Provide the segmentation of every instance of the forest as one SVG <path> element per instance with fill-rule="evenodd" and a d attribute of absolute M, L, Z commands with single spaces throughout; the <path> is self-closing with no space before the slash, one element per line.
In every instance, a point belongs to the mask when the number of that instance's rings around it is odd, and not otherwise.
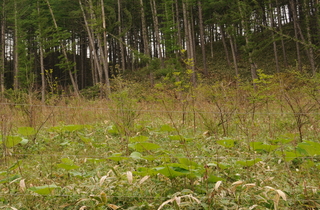
<path fill-rule="evenodd" d="M 320 0 L 1 0 L 0 5 L 0 171 L 0 209 L 123 210 L 223 210 L 227 209 L 306 210 L 320 209 L 320 76 L 319 72 L 320 26 Z"/>
<path fill-rule="evenodd" d="M 196 84 L 197 72 L 208 78 L 213 75 L 229 75 L 232 79 L 241 76 L 253 79 L 257 78 L 257 70 L 261 68 L 272 74 L 282 72 L 290 67 L 313 76 L 317 71 L 317 62 L 319 50 L 320 30 L 319 4 L 318 0 L 236 0 L 213 0 L 207 1 L 197 0 L 164 0 L 160 1 L 150 0 L 78 0 L 34 0 L 3 0 L 1 4 L 0 77 L 1 94 L 7 89 L 39 91 L 43 102 L 47 93 L 56 85 L 57 92 L 66 91 L 76 96 L 80 95 L 80 90 L 98 85 L 105 94 L 111 93 L 110 79 L 118 75 L 125 75 L 129 78 L 149 79 L 151 86 L 160 77 L 189 65 L 193 73 L 191 80 Z"/>

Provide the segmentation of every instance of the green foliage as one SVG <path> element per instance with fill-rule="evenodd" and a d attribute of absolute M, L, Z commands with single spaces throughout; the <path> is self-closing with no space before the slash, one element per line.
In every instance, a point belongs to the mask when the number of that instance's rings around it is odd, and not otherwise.
<path fill-rule="evenodd" d="M 19 136 L 6 136 L 6 138 L 2 140 L 2 142 L 5 146 L 7 148 L 11 148 L 17 145 L 23 141 L 23 138 Z"/>
<path fill-rule="evenodd" d="M 35 135 L 37 131 L 33 128 L 31 127 L 19 127 L 17 133 L 24 136 L 30 136 Z"/>
<path fill-rule="evenodd" d="M 29 190 L 36 193 L 40 195 L 51 195 L 53 194 L 55 189 L 59 188 L 58 186 L 54 185 L 43 185 L 45 186 L 31 187 L 27 189 Z"/>
<path fill-rule="evenodd" d="M 305 112 L 304 138 L 299 142 L 299 134 L 295 128 L 295 116 L 292 112 L 281 91 L 274 91 L 278 87 L 274 78 L 267 78 L 262 74 L 255 88 L 249 88 L 248 84 L 242 81 L 233 86 L 226 81 L 213 83 L 209 86 L 202 85 L 194 89 L 194 107 L 200 113 L 195 113 L 197 123 L 195 127 L 192 109 L 186 109 L 180 99 L 174 99 L 169 95 L 162 95 L 164 102 L 160 100 L 146 101 L 137 101 L 129 85 L 114 80 L 117 92 L 111 95 L 109 100 L 83 101 L 80 109 L 61 106 L 52 111 L 50 107 L 43 107 L 43 113 L 53 113 L 47 123 L 40 130 L 37 123 L 35 127 L 23 126 L 20 108 L 14 106 L 6 106 L 0 112 L 1 116 L 5 116 L 6 110 L 12 110 L 12 117 L 19 115 L 12 127 L 5 127 L 7 122 L 1 122 L 2 159 L 3 167 L 0 172 L 0 188 L 4 193 L 0 197 L 0 205 L 5 207 L 9 204 L 17 208 L 58 209 L 65 205 L 65 208 L 132 209 L 256 209 L 317 208 L 319 204 L 319 160 L 318 123 L 320 119 L 316 113 Z M 319 103 L 308 94 L 311 87 L 307 85 L 298 91 L 290 85 L 286 91 L 294 96 L 302 104 L 307 101 L 308 106 L 316 107 Z M 259 91 L 267 97 L 261 98 L 249 98 Z M 22 143 L 35 135 L 39 136 L 36 141 Z M 204 120 L 210 121 L 212 126 L 210 131 Z M 70 112 L 74 112 L 77 118 L 69 119 Z M 251 113 L 253 106 L 256 110 L 254 120 Z M 148 88 L 148 94 L 160 90 Z M 188 87 L 180 93 L 190 93 Z M 163 83 L 163 93 L 168 90 Z M 179 87 L 169 81 L 173 88 Z M 183 72 L 175 76 L 182 78 Z M 70 100 L 78 106 L 79 102 Z M 302 81 L 294 76 L 295 81 Z M 185 121 L 181 122 L 183 113 Z"/>
<path fill-rule="evenodd" d="M 75 165 L 73 161 L 74 160 L 72 160 L 68 158 L 62 158 L 61 161 L 62 163 L 55 165 L 59 168 L 62 168 L 69 171 L 70 170 L 76 169 L 80 167 L 76 165 Z"/>

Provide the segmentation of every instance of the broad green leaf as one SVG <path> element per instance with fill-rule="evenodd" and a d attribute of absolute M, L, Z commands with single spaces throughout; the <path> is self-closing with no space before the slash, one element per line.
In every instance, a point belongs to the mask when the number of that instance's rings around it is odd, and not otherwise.
<path fill-rule="evenodd" d="M 275 140 L 270 141 L 273 143 L 277 143 L 286 144 L 291 142 L 295 139 L 293 137 L 292 139 L 286 138 L 279 138 Z"/>
<path fill-rule="evenodd" d="M 62 129 L 62 130 L 70 132 L 72 132 L 84 129 L 86 127 L 83 125 L 65 125 L 67 126 L 63 126 Z"/>
<path fill-rule="evenodd" d="M 61 161 L 66 164 L 73 164 L 74 162 L 74 161 L 68 158 L 62 158 Z"/>
<path fill-rule="evenodd" d="M 118 135 L 119 134 L 119 130 L 118 129 L 115 125 L 112 125 L 107 127 L 107 132 L 112 135 Z"/>
<path fill-rule="evenodd" d="M 142 167 L 138 167 L 140 168 L 136 168 L 138 169 L 132 173 L 134 174 L 138 174 L 136 175 L 144 176 L 148 175 L 153 176 L 157 175 L 158 173 L 157 171 L 151 168 Z"/>
<path fill-rule="evenodd" d="M 22 137 L 18 136 L 7 136 L 6 140 L 4 142 L 6 147 L 9 148 L 16 146 L 18 144 L 23 140 Z"/>
<path fill-rule="evenodd" d="M 51 127 L 47 130 L 50 132 L 61 132 L 61 131 L 63 127 L 64 126 L 55 126 Z"/>
<path fill-rule="evenodd" d="M 79 135 L 81 136 L 79 136 L 82 141 L 87 144 L 93 142 L 93 139 L 83 136 Z"/>
<path fill-rule="evenodd" d="M 58 168 L 62 168 L 66 170 L 71 170 L 79 168 L 79 166 L 73 164 L 73 165 L 62 163 L 61 164 L 57 164 L 57 165 Z"/>
<path fill-rule="evenodd" d="M 186 174 L 191 175 L 197 176 L 195 174 L 188 170 L 184 168 L 178 167 L 171 167 L 174 171 L 188 175 Z"/>
<path fill-rule="evenodd" d="M 84 178 L 83 173 L 76 171 L 70 171 L 69 174 L 75 177 L 83 178 L 83 176 Z"/>
<path fill-rule="evenodd" d="M 92 158 L 87 158 L 87 161 L 89 162 L 98 163 L 106 161 L 104 160 L 106 159 Z"/>
<path fill-rule="evenodd" d="M 146 136 L 135 136 L 137 137 L 133 137 L 129 138 L 129 142 L 131 143 L 140 142 L 144 142 L 148 140 L 148 137 Z"/>
<path fill-rule="evenodd" d="M 123 157 L 121 153 L 115 153 L 113 154 L 111 155 L 113 156 L 106 158 L 108 159 L 119 162 L 119 161 L 129 159 L 127 157 Z"/>
<path fill-rule="evenodd" d="M 185 172 L 187 171 L 184 171 L 184 173 L 177 171 L 179 170 L 174 170 L 172 167 L 168 166 L 164 166 L 160 167 L 157 167 L 153 168 L 154 170 L 163 175 L 169 178 L 173 178 L 181 176 L 185 176 Z M 176 169 L 178 169 L 177 167 Z"/>
<path fill-rule="evenodd" d="M 29 141 L 28 139 L 24 138 L 21 139 L 23 140 L 19 143 L 22 145 L 26 145 Z"/>
<path fill-rule="evenodd" d="M 267 152 L 270 152 L 278 148 L 278 146 L 274 145 L 270 145 L 264 144 L 261 142 L 250 142 L 250 147 L 255 150 L 257 151 L 261 151 L 263 150 Z"/>
<path fill-rule="evenodd" d="M 79 168 L 79 166 L 75 165 L 73 161 L 74 160 L 72 160 L 68 158 L 63 158 L 61 159 L 62 163 L 58 164 L 57 165 L 58 168 L 62 168 L 66 170 L 71 170 Z"/>
<path fill-rule="evenodd" d="M 297 147 L 302 149 L 306 151 L 309 156 L 313 156 L 320 155 L 320 143 L 315 142 L 311 141 L 306 141 L 299 143 L 297 146 Z"/>
<path fill-rule="evenodd" d="M 227 140 L 217 140 L 216 143 L 223 146 L 227 148 L 231 148 L 234 147 L 235 143 L 235 140 L 225 139 Z"/>
<path fill-rule="evenodd" d="M 1 180 L 0 179 L 0 184 L 8 183 L 13 181 L 21 177 L 19 176 L 21 175 L 15 175 L 8 177 Z"/>
<path fill-rule="evenodd" d="M 259 158 L 257 158 L 253 160 L 238 161 L 236 163 L 245 167 L 249 167 L 254 165 L 259 162 L 263 160 Z"/>
<path fill-rule="evenodd" d="M 142 159 L 142 154 L 138 152 L 132 152 L 130 155 L 130 157 L 137 160 L 138 159 Z"/>
<path fill-rule="evenodd" d="M 152 161 L 156 159 L 156 156 L 150 155 L 145 155 L 147 156 L 143 156 L 143 159 L 150 161 Z M 162 158 L 162 160 L 163 160 L 163 159 Z"/>
<path fill-rule="evenodd" d="M 22 161 L 23 160 L 19 160 L 17 161 L 6 170 L 11 171 L 18 168 L 20 165 Z"/>
<path fill-rule="evenodd" d="M 167 124 L 164 124 L 166 125 L 162 125 L 160 128 L 160 131 L 163 132 L 172 132 L 176 130 L 171 126 Z"/>
<path fill-rule="evenodd" d="M 130 144 L 128 145 L 129 147 L 134 149 L 139 152 L 145 151 L 158 149 L 160 146 L 157 144 L 147 142 L 143 142 L 143 143 Z"/>
<path fill-rule="evenodd" d="M 7 175 L 8 172 L 6 171 L 0 171 L 0 176 L 4 176 Z"/>
<path fill-rule="evenodd" d="M 188 166 L 196 167 L 200 167 L 201 166 L 197 163 L 187 158 L 178 158 L 178 159 L 180 163 L 185 165 Z"/>
<path fill-rule="evenodd" d="M 261 144 L 262 145 L 264 144 L 261 142 L 250 142 L 250 147 L 255 150 L 259 150 L 261 148 Z"/>
<path fill-rule="evenodd" d="M 53 193 L 54 189 L 61 188 L 56 185 L 43 185 L 45 186 L 32 187 L 27 190 L 30 190 L 38 194 L 43 195 L 48 195 Z"/>
<path fill-rule="evenodd" d="M 18 131 L 18 134 L 25 136 L 30 136 L 35 135 L 37 131 L 33 128 L 31 127 L 19 127 L 17 133 Z"/>
<path fill-rule="evenodd" d="M 175 140 L 180 141 L 185 139 L 181 136 L 179 135 L 178 135 L 170 135 L 168 136 L 170 140 Z"/>
<path fill-rule="evenodd" d="M 224 179 L 223 178 L 212 175 L 210 175 L 207 180 L 208 180 L 209 183 L 215 183 L 219 181 L 223 181 Z"/>
<path fill-rule="evenodd" d="M 300 154 L 296 152 L 287 151 L 281 152 L 282 151 L 277 151 L 276 154 L 282 157 L 284 157 L 284 160 L 287 162 L 289 162 L 296 158 L 300 156 Z"/>

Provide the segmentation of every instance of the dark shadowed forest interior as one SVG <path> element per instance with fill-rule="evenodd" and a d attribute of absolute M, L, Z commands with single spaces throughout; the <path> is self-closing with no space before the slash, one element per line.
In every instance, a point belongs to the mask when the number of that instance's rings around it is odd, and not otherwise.
<path fill-rule="evenodd" d="M 244 78 L 250 80 L 257 78 L 257 70 L 261 69 L 270 74 L 274 74 L 292 70 L 300 71 L 312 76 L 317 73 L 319 57 L 320 27 L 320 5 L 319 0 L 158 0 L 11 0 L 1 0 L 0 74 L 0 90 L 2 94 L 7 90 L 38 91 L 44 101 L 47 93 L 54 91 L 59 94 L 65 93 L 77 96 L 86 88 L 97 87 L 107 95 L 113 90 L 109 80 L 120 75 L 125 78 L 148 83 L 152 86 L 157 79 L 189 67 L 192 72 L 191 79 L 193 84 L 197 83 L 198 74 L 210 80 Z"/>

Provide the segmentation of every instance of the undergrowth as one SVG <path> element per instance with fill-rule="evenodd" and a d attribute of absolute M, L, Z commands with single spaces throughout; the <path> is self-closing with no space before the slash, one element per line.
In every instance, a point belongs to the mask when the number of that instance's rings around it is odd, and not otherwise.
<path fill-rule="evenodd" d="M 60 98 L 52 104 L 43 105 L 31 94 L 13 96 L 0 106 L 1 130 L 0 208 L 7 209 L 259 209 L 318 209 L 320 205 L 319 174 L 320 167 L 319 158 L 320 153 L 319 130 L 319 81 L 317 77 L 308 78 L 296 72 L 272 76 L 266 74 L 261 70 L 258 78 L 253 84 L 239 80 L 214 82 L 210 84 L 200 84 L 195 87 L 189 81 L 187 72 L 169 74 L 153 88 L 147 88 L 141 84 L 129 83 L 120 80 L 116 83 L 117 91 L 107 99 L 84 99 Z"/>

